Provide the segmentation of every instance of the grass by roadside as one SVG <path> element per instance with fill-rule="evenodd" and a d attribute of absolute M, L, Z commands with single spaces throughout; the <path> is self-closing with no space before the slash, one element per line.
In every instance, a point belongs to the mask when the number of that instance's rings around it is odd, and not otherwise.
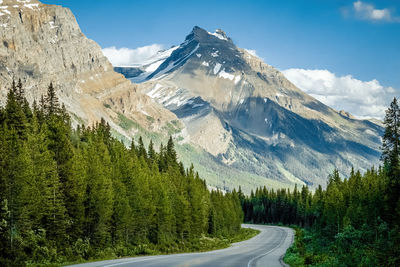
<path fill-rule="evenodd" d="M 320 238 L 316 234 L 311 231 L 307 230 L 295 226 L 291 228 L 295 229 L 295 236 L 294 241 L 292 245 L 287 251 L 284 258 L 283 257 L 284 262 L 292 267 L 315 266 L 336 266 L 340 265 L 336 258 L 329 255 L 328 251 L 329 249 L 329 242 Z"/>
<path fill-rule="evenodd" d="M 61 264 L 38 265 L 32 264 L 27 266 L 37 267 L 40 266 L 63 266 L 82 263 L 114 259 L 127 257 L 174 254 L 179 253 L 202 252 L 227 248 L 233 243 L 244 241 L 256 236 L 261 231 L 248 228 L 241 228 L 237 234 L 229 238 L 221 237 L 210 237 L 204 236 L 189 241 L 165 245 L 164 246 L 148 244 L 132 247 L 128 247 L 118 246 L 114 248 L 108 248 L 98 254 L 99 256 L 95 258 L 90 258 L 86 260 L 82 259 L 78 261 L 70 262 L 65 262 Z"/>
<path fill-rule="evenodd" d="M 292 227 L 295 231 L 295 236 L 294 241 L 291 246 L 292 247 L 289 247 L 283 259 L 285 263 L 291 266 L 291 267 L 304 266 L 305 244 L 304 246 L 303 238 L 303 234 L 301 229 L 297 227 Z"/>

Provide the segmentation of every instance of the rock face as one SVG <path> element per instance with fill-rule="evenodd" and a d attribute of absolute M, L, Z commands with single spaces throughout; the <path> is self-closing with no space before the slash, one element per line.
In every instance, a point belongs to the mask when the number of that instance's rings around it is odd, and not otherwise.
<path fill-rule="evenodd" d="M 45 5 L 35 0 L 0 0 L 0 100 L 3 105 L 10 84 L 13 78 L 22 80 L 29 101 L 38 100 L 45 93 L 50 82 L 54 84 L 61 102 L 65 104 L 67 108 L 73 115 L 74 123 L 82 123 L 91 124 L 103 117 L 121 134 L 128 135 L 118 124 L 118 117 L 122 115 L 135 120 L 147 129 L 158 130 L 162 128 L 164 124 L 176 118 L 173 114 L 167 111 L 146 96 L 138 92 L 136 87 L 122 75 L 114 72 L 113 67 L 104 56 L 100 47 L 93 41 L 86 38 L 80 29 L 73 15 L 69 9 L 53 5 Z M 148 116 L 160 118 L 152 123 L 147 120 Z"/>
<path fill-rule="evenodd" d="M 352 166 L 364 170 L 378 163 L 381 127 L 369 121 L 356 120 L 349 114 L 335 111 L 303 92 L 286 79 L 282 73 L 246 51 L 235 46 L 231 39 L 221 30 L 211 33 L 195 26 L 183 43 L 140 85 L 141 90 L 171 111 L 185 123 L 187 135 L 185 140 L 202 148 L 212 154 L 215 161 L 237 171 L 277 180 L 283 183 L 292 183 L 316 185 L 320 184 L 325 185 L 327 177 L 335 167 L 347 176 Z M 249 178 L 243 177 L 243 181 Z"/>

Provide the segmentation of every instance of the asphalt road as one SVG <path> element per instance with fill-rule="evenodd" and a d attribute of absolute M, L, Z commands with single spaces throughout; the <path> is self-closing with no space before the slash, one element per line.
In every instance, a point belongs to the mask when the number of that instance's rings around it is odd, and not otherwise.
<path fill-rule="evenodd" d="M 287 249 L 291 244 L 293 240 L 293 230 L 285 227 L 254 225 L 243 225 L 243 227 L 248 227 L 260 230 L 261 233 L 249 240 L 233 244 L 230 248 L 201 253 L 191 253 L 167 255 L 155 256 L 147 256 L 89 263 L 85 264 L 73 265 L 76 267 L 167 267 L 171 266 L 175 267 L 187 267 L 191 266 L 198 267 L 218 267 L 222 266 L 229 267 L 257 267 L 266 266 L 270 267 L 281 266 L 288 266 L 281 260 Z"/>

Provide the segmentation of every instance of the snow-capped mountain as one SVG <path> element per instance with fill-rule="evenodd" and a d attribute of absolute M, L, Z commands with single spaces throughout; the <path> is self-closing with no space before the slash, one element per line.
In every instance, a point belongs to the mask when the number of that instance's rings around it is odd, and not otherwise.
<path fill-rule="evenodd" d="M 141 135 L 158 143 L 173 135 L 179 143 L 177 147 L 180 158 L 188 165 L 191 161 L 210 186 L 231 189 L 240 185 L 248 192 L 252 188 L 262 185 L 279 187 L 305 183 L 312 184 L 325 184 L 326 176 L 335 166 L 346 174 L 352 165 L 357 168 L 365 169 L 378 161 L 381 127 L 369 121 L 354 120 L 349 116 L 344 116 L 307 95 L 290 83 L 281 73 L 244 50 L 237 47 L 221 29 L 211 33 L 196 26 L 180 45 L 159 53 L 140 65 L 119 70 L 136 83 L 132 83 L 121 75 L 115 72 L 97 44 L 82 33 L 71 11 L 56 5 L 46 5 L 36 0 L 2 0 L 0 4 L 0 36 L 3 41 L 0 47 L 0 80 L 3 86 L 0 90 L 0 105 L 4 104 L 8 88 L 14 77 L 21 78 L 29 101 L 38 100 L 46 91 L 48 85 L 53 82 L 61 102 L 65 104 L 75 124 L 91 125 L 102 117 L 109 122 L 115 136 L 129 143 L 131 137 Z"/>
<path fill-rule="evenodd" d="M 169 49 L 165 50 L 161 50 L 154 55 L 139 64 L 136 64 L 132 66 L 118 66 L 114 67 L 115 71 L 116 71 L 124 75 L 128 79 L 135 83 L 140 83 L 148 79 L 148 75 L 149 76 L 170 56 L 172 52 L 178 48 L 178 46 L 174 46 Z"/>
<path fill-rule="evenodd" d="M 211 154 L 214 161 L 247 176 L 253 175 L 286 183 L 325 184 L 327 175 L 336 167 L 344 174 L 348 174 L 352 166 L 363 170 L 378 163 L 381 127 L 369 121 L 356 120 L 349 116 L 345 116 L 308 95 L 303 92 L 286 79 L 282 73 L 245 50 L 238 48 L 222 30 L 212 33 L 195 26 L 192 31 L 178 47 L 140 84 L 139 88 L 149 96 L 175 114 L 185 125 L 181 142 L 196 145 Z"/>

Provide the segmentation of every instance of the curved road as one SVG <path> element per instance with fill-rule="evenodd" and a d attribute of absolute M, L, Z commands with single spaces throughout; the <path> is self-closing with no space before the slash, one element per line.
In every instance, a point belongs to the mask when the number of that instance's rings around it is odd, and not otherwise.
<path fill-rule="evenodd" d="M 190 253 L 155 256 L 147 256 L 89 263 L 85 264 L 73 265 L 76 267 L 167 267 L 171 266 L 175 267 L 217 267 L 221 266 L 232 267 L 257 267 L 266 266 L 270 267 L 281 266 L 288 266 L 281 260 L 287 249 L 291 244 L 293 240 L 293 230 L 285 227 L 254 225 L 243 225 L 243 227 L 248 227 L 260 230 L 261 233 L 249 240 L 233 244 L 230 248 L 200 253 Z"/>

